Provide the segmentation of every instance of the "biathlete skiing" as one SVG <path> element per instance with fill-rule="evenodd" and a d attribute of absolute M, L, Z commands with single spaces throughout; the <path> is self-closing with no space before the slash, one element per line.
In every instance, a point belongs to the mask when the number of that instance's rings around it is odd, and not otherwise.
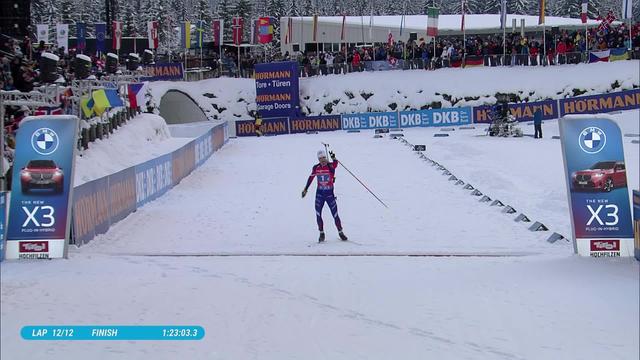
<path fill-rule="evenodd" d="M 317 178 L 317 188 L 315 202 L 315 208 L 318 227 L 320 233 L 318 242 L 322 242 L 326 239 L 323 227 L 322 210 L 326 201 L 334 219 L 336 227 L 339 232 L 340 239 L 344 241 L 349 240 L 343 232 L 341 221 L 338 214 L 336 199 L 334 193 L 334 188 L 335 170 L 339 163 L 334 153 L 329 151 L 330 156 L 333 161 L 329 163 L 325 151 L 319 150 L 317 153 L 319 163 L 313 166 L 311 174 L 308 179 L 305 187 L 301 194 L 303 199 L 306 195 L 309 187 L 315 178 Z"/>

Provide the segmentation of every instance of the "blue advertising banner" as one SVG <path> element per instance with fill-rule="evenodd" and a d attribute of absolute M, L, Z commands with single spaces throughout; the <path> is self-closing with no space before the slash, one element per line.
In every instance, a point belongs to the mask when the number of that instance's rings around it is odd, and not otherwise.
<path fill-rule="evenodd" d="M 397 112 L 380 112 L 376 113 L 346 114 L 342 116 L 342 130 L 361 129 L 391 128 L 398 128 L 399 125 Z"/>
<path fill-rule="evenodd" d="M 183 80 L 183 63 L 159 63 L 155 64 L 143 65 L 142 70 L 142 77 L 141 81 L 173 80 Z"/>
<path fill-rule="evenodd" d="M 6 229 L 6 192 L 0 192 L 0 262 L 4 259 L 5 255 L 6 241 L 6 235 L 5 237 Z"/>
<path fill-rule="evenodd" d="M 636 259 L 640 261 L 640 190 L 633 190 L 633 201 L 634 223 L 634 252 Z"/>
<path fill-rule="evenodd" d="M 265 135 L 280 135 L 289 133 L 289 123 L 288 118 L 275 118 L 273 119 L 263 119 L 260 128 L 261 132 Z M 241 137 L 256 136 L 255 127 L 255 120 L 241 120 L 235 122 L 236 130 L 236 136 Z"/>
<path fill-rule="evenodd" d="M 565 117 L 559 121 L 560 132 L 574 236 L 574 246 L 578 254 L 585 256 L 633 256 L 633 232 L 622 137 L 619 127 L 612 119 L 602 115 L 595 116 Z"/>
<path fill-rule="evenodd" d="M 290 120 L 290 131 L 292 134 L 297 133 L 304 133 L 308 131 L 332 131 L 341 129 L 341 115 L 328 115 L 326 116 L 316 116 L 308 117 L 294 118 Z"/>
<path fill-rule="evenodd" d="M 274 63 L 263 63 L 255 65 L 256 103 L 258 112 L 262 118 L 289 117 L 293 117 L 298 116 L 299 110 L 299 84 L 298 77 L 299 71 L 297 62 L 278 62 Z"/>
<path fill-rule="evenodd" d="M 198 167 L 202 164 L 213 154 L 214 150 L 213 133 L 213 128 L 206 133 L 197 139 L 196 138 L 194 145 L 195 147 L 194 152 L 195 150 L 194 168 Z"/>
<path fill-rule="evenodd" d="M 509 104 L 509 108 L 512 115 L 515 117 L 516 121 L 522 122 L 529 121 L 533 121 L 535 111 L 539 109 L 542 111 L 543 116 L 543 120 L 550 120 L 559 118 L 558 108 L 556 100 L 545 100 L 547 101 L 542 101 L 523 103 L 517 103 Z M 492 106 L 488 105 L 481 106 L 473 107 L 474 121 L 476 123 L 491 123 Z"/>
<path fill-rule="evenodd" d="M 159 197 L 168 191 L 173 186 L 172 179 L 173 174 L 172 169 L 172 154 L 168 154 L 136 166 L 135 165 L 136 187 L 136 207 L 140 207 L 145 204 Z"/>
<path fill-rule="evenodd" d="M 635 109 L 640 108 L 640 89 L 635 89 L 626 91 L 604 94 L 563 99 L 560 100 L 560 116 L 571 114 L 592 114 Z"/>
<path fill-rule="evenodd" d="M 14 166 L 7 238 L 7 259 L 28 258 L 56 258 L 65 257 L 69 235 L 71 195 L 73 189 L 74 165 L 79 119 L 74 116 L 38 116 L 25 118 L 21 123 L 16 138 L 17 145 Z"/>
<path fill-rule="evenodd" d="M 400 127 L 422 127 L 445 126 L 453 126 L 466 125 L 471 123 L 471 107 L 463 107 L 461 108 L 435 109 L 408 111 L 403 111 L 399 113 L 399 119 Z"/>
<path fill-rule="evenodd" d="M 96 50 L 104 55 L 105 51 L 106 27 L 106 23 L 97 23 L 93 25 L 95 25 L 96 41 Z"/>

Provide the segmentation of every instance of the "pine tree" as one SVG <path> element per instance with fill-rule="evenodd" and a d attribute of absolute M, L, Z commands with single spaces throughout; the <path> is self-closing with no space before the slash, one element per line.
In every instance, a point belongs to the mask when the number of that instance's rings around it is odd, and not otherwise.
<path fill-rule="evenodd" d="M 207 27 L 211 27 L 212 21 L 212 15 L 208 0 L 198 0 L 195 11 L 195 21 L 200 20 L 204 21 L 205 25 L 205 30 Z M 211 32 L 206 30 L 203 34 L 203 38 L 209 39 Z"/>
<path fill-rule="evenodd" d="M 57 18 L 58 22 L 69 24 L 73 24 L 75 21 L 74 17 L 75 13 L 74 14 L 75 7 L 72 0 L 61 0 L 59 7 L 60 11 Z"/>
<path fill-rule="evenodd" d="M 223 37 L 224 41 L 231 41 L 232 33 L 231 27 L 232 23 L 233 14 L 232 12 L 233 10 L 228 0 L 219 0 L 217 8 L 217 16 L 224 21 L 224 26 Z"/>
<path fill-rule="evenodd" d="M 133 3 L 134 2 L 129 1 L 122 3 L 122 11 L 123 15 L 122 24 L 122 36 L 127 37 L 131 37 L 137 34 L 136 27 L 136 23 L 139 22 L 139 18 Z"/>
<path fill-rule="evenodd" d="M 251 10 L 252 6 L 249 0 L 239 0 L 234 9 L 234 15 L 243 19 L 243 40 L 247 40 L 251 34 L 250 32 L 251 26 L 250 21 L 251 23 Z"/>
<path fill-rule="evenodd" d="M 470 0 L 469 2 L 470 12 L 476 14 L 499 14 L 501 10 L 501 0 Z"/>
<path fill-rule="evenodd" d="M 306 16 L 310 16 L 315 15 L 314 9 L 313 5 L 312 0 L 303 0 L 302 6 L 302 10 L 301 15 Z"/>
<path fill-rule="evenodd" d="M 298 6 L 297 0 L 291 0 L 288 7 L 286 12 L 287 16 L 293 17 L 300 16 L 300 12 Z"/>

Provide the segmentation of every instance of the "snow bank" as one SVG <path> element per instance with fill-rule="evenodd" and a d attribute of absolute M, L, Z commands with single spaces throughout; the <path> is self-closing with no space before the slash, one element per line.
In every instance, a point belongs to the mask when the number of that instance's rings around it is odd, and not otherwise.
<path fill-rule="evenodd" d="M 81 153 L 76 159 L 76 165 L 74 182 L 76 186 L 119 171 L 172 151 L 187 143 L 192 138 L 172 138 L 168 127 L 162 117 L 151 114 L 140 114 L 135 117 L 124 126 L 116 129 L 110 137 L 89 144 L 89 149 Z"/>
<path fill-rule="evenodd" d="M 430 71 L 419 70 L 357 73 L 344 75 L 333 75 L 300 79 L 300 93 L 302 110 L 310 115 L 415 109 L 431 107 L 474 106 L 494 103 L 496 93 L 508 93 L 523 101 L 532 101 L 619 91 L 640 86 L 640 60 L 546 67 L 532 67 L 449 69 Z M 187 83 L 181 82 L 155 82 L 150 85 L 154 103 L 158 106 L 162 96 L 170 89 L 180 90 L 191 96 L 211 118 L 227 120 L 248 119 L 255 110 L 255 82 L 251 79 L 220 78 Z"/>

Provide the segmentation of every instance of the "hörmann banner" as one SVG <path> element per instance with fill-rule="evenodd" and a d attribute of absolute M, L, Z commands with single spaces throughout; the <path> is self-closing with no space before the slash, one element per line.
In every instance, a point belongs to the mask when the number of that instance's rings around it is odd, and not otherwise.
<path fill-rule="evenodd" d="M 375 113 L 347 114 L 342 115 L 342 130 L 365 129 L 390 128 L 399 128 L 398 117 L 398 112 L 377 112 Z"/>
<path fill-rule="evenodd" d="M 626 91 L 588 96 L 569 98 L 560 100 L 560 116 L 571 114 L 593 114 L 635 109 L 640 108 L 640 89 L 636 89 Z"/>
<path fill-rule="evenodd" d="M 255 65 L 256 102 L 258 114 L 263 118 L 293 117 L 298 115 L 299 109 L 299 99 L 298 62 L 277 62 L 275 63 L 263 63 Z"/>
<path fill-rule="evenodd" d="M 6 259 L 62 258 L 66 256 L 70 225 L 75 156 L 79 119 L 74 116 L 36 116 L 23 119 L 17 132 L 16 141 L 17 145 L 13 172 L 11 200 L 8 224 Z"/>
<path fill-rule="evenodd" d="M 260 129 L 263 135 L 280 135 L 289 133 L 289 123 L 288 118 L 273 118 L 271 119 L 263 119 L 261 124 Z M 236 130 L 236 136 L 240 137 L 255 136 L 257 135 L 255 129 L 255 120 L 240 120 L 235 122 Z"/>
<path fill-rule="evenodd" d="M 614 120 L 603 115 L 578 115 L 565 117 L 559 120 L 559 125 L 572 224 L 575 250 L 579 255 L 596 257 L 611 256 L 633 256 L 634 252 L 632 220 L 629 198 L 629 194 L 621 131 Z"/>
<path fill-rule="evenodd" d="M 399 114 L 399 125 L 401 128 L 410 127 L 423 127 L 446 126 L 455 126 L 471 124 L 471 107 L 462 107 L 460 108 L 434 109 L 410 111 L 401 111 Z"/>
<path fill-rule="evenodd" d="M 308 131 L 332 131 L 341 129 L 341 115 L 328 115 L 326 116 L 318 116 L 295 118 L 290 119 L 290 133 L 294 134 L 297 133 L 304 133 Z"/>
<path fill-rule="evenodd" d="M 142 70 L 142 81 L 174 80 L 183 80 L 183 63 L 159 63 L 157 64 L 143 65 Z"/>
<path fill-rule="evenodd" d="M 529 121 L 533 121 L 535 111 L 539 109 L 542 110 L 543 120 L 558 119 L 558 108 L 556 100 L 549 100 L 545 101 L 541 101 L 522 103 L 513 103 L 509 104 L 510 113 L 515 117 L 516 121 L 522 122 Z M 474 122 L 477 123 L 491 123 L 492 106 L 488 105 L 481 106 L 477 106 L 473 108 Z"/>

